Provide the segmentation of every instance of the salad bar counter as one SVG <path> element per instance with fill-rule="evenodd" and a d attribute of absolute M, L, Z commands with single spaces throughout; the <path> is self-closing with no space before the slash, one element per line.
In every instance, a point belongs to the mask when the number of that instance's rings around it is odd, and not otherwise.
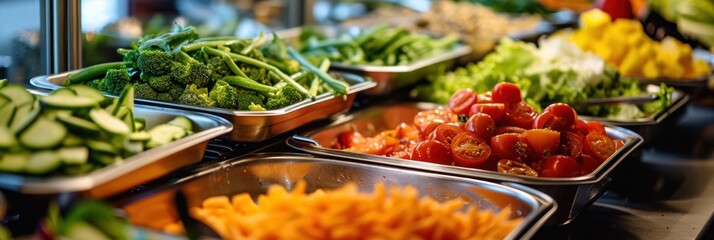
<path fill-rule="evenodd" d="M 232 36 L 200 36 L 196 28 L 177 24 L 168 32 L 144 35 L 127 47 L 115 50 L 122 60 L 93 65 L 77 70 L 32 78 L 29 86 L 0 79 L 0 217 L 5 228 L 0 228 L 0 237 L 55 239 L 579 239 L 714 239 L 714 86 L 714 52 L 670 37 L 659 40 L 649 39 L 646 25 L 596 9 L 579 13 L 579 23 L 549 23 L 550 11 L 540 7 L 522 8 L 541 15 L 497 13 L 474 3 L 440 1 L 423 13 L 404 9 L 382 9 L 364 18 L 353 19 L 336 26 L 303 26 L 247 38 Z M 471 23 L 472 18 L 487 18 L 492 21 Z M 400 18 L 384 17 L 400 13 Z"/>

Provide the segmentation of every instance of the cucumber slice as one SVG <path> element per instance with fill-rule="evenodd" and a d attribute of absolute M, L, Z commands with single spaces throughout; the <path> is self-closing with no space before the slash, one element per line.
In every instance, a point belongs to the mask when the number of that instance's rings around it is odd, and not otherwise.
<path fill-rule="evenodd" d="M 0 89 L 0 94 L 5 96 L 12 100 L 16 107 L 34 101 L 35 96 L 28 92 L 25 87 L 19 84 L 9 84 L 4 87 Z"/>
<path fill-rule="evenodd" d="M 148 133 L 144 131 L 140 131 L 138 132 L 134 132 L 129 135 L 128 138 L 130 141 L 143 142 L 149 141 L 151 139 L 151 135 Z"/>
<path fill-rule="evenodd" d="M 187 131 L 192 131 L 193 129 L 193 124 L 191 120 L 187 118 L 182 116 L 179 116 L 175 118 L 167 123 L 168 124 L 177 126 L 181 127 Z"/>
<path fill-rule="evenodd" d="M 104 153 L 115 154 L 117 153 L 117 150 L 112 144 L 105 142 L 93 140 L 87 140 L 86 145 L 93 151 Z"/>
<path fill-rule="evenodd" d="M 99 102 L 102 102 L 106 100 L 106 97 L 99 91 L 94 88 L 91 87 L 86 85 L 72 85 L 67 88 L 74 90 L 78 96 L 88 97 L 94 99 Z"/>
<path fill-rule="evenodd" d="M 67 135 L 67 129 L 60 123 L 48 120 L 44 118 L 38 118 L 35 122 L 30 125 L 27 129 L 20 134 L 19 139 L 20 144 L 31 149 L 47 149 L 55 147 L 63 143 L 64 139 Z"/>
<path fill-rule="evenodd" d="M 116 118 L 123 119 L 130 110 L 127 108 L 123 106 L 120 106 L 118 112 L 115 114 L 113 114 Z"/>
<path fill-rule="evenodd" d="M 17 125 L 21 121 L 32 111 L 32 107 L 33 107 L 31 103 L 25 103 L 27 104 L 20 105 L 16 107 L 15 113 L 11 121 L 10 121 L 8 126 L 12 129 L 12 126 Z"/>
<path fill-rule="evenodd" d="M 49 95 L 51 96 L 42 97 L 40 102 L 49 108 L 60 109 L 75 110 L 93 108 L 99 105 L 98 101 L 89 97 L 79 96 L 53 95 Z"/>
<path fill-rule="evenodd" d="M 127 109 L 127 113 L 123 118 L 124 123 L 128 126 L 131 131 L 132 132 L 136 131 L 134 123 L 133 115 L 134 116 L 132 111 Z"/>
<path fill-rule="evenodd" d="M 48 109 L 43 109 L 42 114 L 42 116 L 46 117 L 47 119 L 56 120 L 58 115 L 59 116 L 61 115 L 64 116 L 70 116 L 73 114 L 72 111 L 68 110 Z"/>
<path fill-rule="evenodd" d="M 64 140 L 62 144 L 62 146 L 67 147 L 79 146 L 83 146 L 84 144 L 84 140 L 78 136 L 77 136 L 73 134 L 68 134 Z"/>
<path fill-rule="evenodd" d="M 158 126 L 157 126 L 148 131 L 151 138 L 146 144 L 146 148 L 152 148 L 164 145 L 169 143 L 175 139 L 182 138 L 186 133 L 184 129 L 180 127 L 173 125 L 163 124 Z"/>
<path fill-rule="evenodd" d="M 52 151 L 41 151 L 32 154 L 29 158 L 27 164 L 26 169 L 25 169 L 27 173 L 40 175 L 41 174 L 45 174 L 50 172 L 56 169 L 60 166 L 62 162 L 56 152 Z"/>
<path fill-rule="evenodd" d="M 8 104 L 11 104 L 12 102 L 13 101 L 9 98 L 3 95 L 0 95 L 0 107 L 2 107 Z"/>
<path fill-rule="evenodd" d="M 5 87 L 3 86 L 7 85 L 8 81 L 8 79 L 0 79 L 0 88 Z"/>
<path fill-rule="evenodd" d="M 71 96 L 77 96 L 77 94 L 74 90 L 67 88 L 59 88 L 61 89 L 57 89 L 51 92 L 50 95 Z"/>
<path fill-rule="evenodd" d="M 15 134 L 11 132 L 8 128 L 4 126 L 0 126 L 0 149 L 6 149 L 10 148 L 15 147 L 18 145 L 17 141 L 15 137 Z"/>
<path fill-rule="evenodd" d="M 101 131 L 100 127 L 96 124 L 90 121 L 80 118 L 69 115 L 60 115 L 56 117 L 60 122 L 64 123 L 69 129 L 88 134 L 95 135 L 100 133 Z"/>
<path fill-rule="evenodd" d="M 60 148 L 57 152 L 58 156 L 63 163 L 72 165 L 83 164 L 87 163 L 89 156 L 89 150 L 85 147 L 72 147 L 70 148 L 66 147 L 64 148 Z"/>
<path fill-rule="evenodd" d="M 20 133 L 23 131 L 38 118 L 42 109 L 40 107 L 36 107 L 29 111 L 30 112 L 26 114 L 21 118 L 19 118 L 17 112 L 13 120 L 13 121 L 10 126 L 11 131 L 16 134 Z"/>
<path fill-rule="evenodd" d="M 109 107 L 116 102 L 116 98 L 105 97 L 105 99 L 104 100 L 100 102 L 100 107 L 107 109 L 111 109 Z"/>
<path fill-rule="evenodd" d="M 7 104 L 1 107 L 0 108 L 0 126 L 4 126 L 9 127 L 11 121 L 16 111 L 16 108 L 14 104 Z"/>
<path fill-rule="evenodd" d="M 65 174 L 72 175 L 77 175 L 86 173 L 90 172 L 95 169 L 93 164 L 80 164 L 78 165 L 64 165 L 63 167 L 63 171 Z"/>
<path fill-rule="evenodd" d="M 1 157 L 0 164 L 0 171 L 7 172 L 21 172 L 25 171 L 30 154 L 28 153 L 8 153 Z"/>
<path fill-rule="evenodd" d="M 124 142 L 123 146 L 124 152 L 124 156 L 127 157 L 135 155 L 144 151 L 144 144 L 141 142 L 136 142 L 126 141 L 128 142 Z"/>
<path fill-rule="evenodd" d="M 116 115 L 119 110 L 120 107 L 123 106 L 127 108 L 132 111 L 134 111 L 134 85 L 132 84 L 127 84 L 121 93 L 118 99 L 118 105 L 116 105 L 112 111 L 112 115 Z"/>
<path fill-rule="evenodd" d="M 102 129 L 110 133 L 121 135 L 126 135 L 131 133 L 131 129 L 121 120 L 113 116 L 106 111 L 102 109 L 92 109 L 89 114 L 91 119 Z"/>
<path fill-rule="evenodd" d="M 116 162 L 121 161 L 121 157 L 118 156 L 114 154 L 102 153 L 100 152 L 90 151 L 90 160 L 99 164 L 102 166 L 104 166 L 112 164 Z"/>
<path fill-rule="evenodd" d="M 134 118 L 135 131 L 141 131 L 145 130 L 145 126 L 146 126 L 144 118 Z"/>

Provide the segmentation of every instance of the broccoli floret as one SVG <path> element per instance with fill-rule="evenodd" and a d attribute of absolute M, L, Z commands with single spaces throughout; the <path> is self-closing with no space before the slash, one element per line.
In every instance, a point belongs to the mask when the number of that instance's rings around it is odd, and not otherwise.
<path fill-rule="evenodd" d="M 174 83 L 171 88 L 168 92 L 172 97 L 173 99 L 178 100 L 181 96 L 183 93 L 185 89 L 185 85 L 181 85 Z"/>
<path fill-rule="evenodd" d="M 212 79 L 211 73 L 213 72 L 211 68 L 205 64 L 196 60 L 187 54 L 183 52 L 177 53 L 179 64 L 173 63 L 170 74 L 173 80 L 184 85 L 195 84 L 199 87 L 206 87 L 216 80 Z"/>
<path fill-rule="evenodd" d="M 152 99 L 157 99 L 157 94 L 154 89 L 150 87 L 147 83 L 138 83 L 140 84 L 135 84 L 134 88 L 134 92 L 135 96 L 139 98 Z"/>
<path fill-rule="evenodd" d="M 208 60 L 208 66 L 211 72 L 211 78 L 213 81 L 217 81 L 221 79 L 225 76 L 231 74 L 231 70 L 230 69 L 223 60 L 222 57 L 213 57 Z"/>
<path fill-rule="evenodd" d="M 269 74 L 269 71 L 263 68 L 259 68 L 247 64 L 241 63 L 237 65 L 246 75 L 248 78 L 262 84 L 269 85 L 273 85 L 271 78 Z"/>
<path fill-rule="evenodd" d="M 167 102 L 174 102 L 176 99 L 169 93 L 160 93 L 156 96 L 156 100 Z"/>
<path fill-rule="evenodd" d="M 164 75 L 156 76 L 141 72 L 143 73 L 139 76 L 141 80 L 146 83 L 150 86 L 157 92 L 166 92 L 170 90 L 173 86 L 173 84 L 170 79 L 171 79 L 169 75 Z"/>
<path fill-rule="evenodd" d="M 212 90 L 210 92 L 208 96 L 216 102 L 216 106 L 223 108 L 233 109 L 236 108 L 236 100 L 239 96 L 237 90 L 232 86 L 231 86 L 226 82 L 222 80 L 218 80 Z"/>
<path fill-rule="evenodd" d="M 270 110 L 282 108 L 296 103 L 301 101 L 305 99 L 301 93 L 301 92 L 291 85 L 285 85 L 278 90 L 275 96 L 269 98 L 266 104 L 266 108 Z"/>
<path fill-rule="evenodd" d="M 256 104 L 251 103 L 248 107 L 248 110 L 253 111 L 266 111 L 266 110 L 262 105 Z"/>
<path fill-rule="evenodd" d="M 84 83 L 87 85 L 96 89 L 101 89 L 103 87 L 104 83 L 104 79 L 102 77 L 101 79 L 97 79 Z"/>
<path fill-rule="evenodd" d="M 172 55 L 164 51 L 160 50 L 141 50 L 136 62 L 139 69 L 143 72 L 148 73 L 152 75 L 158 76 L 166 74 L 171 70 L 173 59 Z"/>
<path fill-rule="evenodd" d="M 179 99 L 179 103 L 183 104 L 201 106 L 207 106 L 212 107 L 216 105 L 216 102 L 209 97 L 208 90 L 207 88 L 199 88 L 194 84 L 186 86 L 186 87 L 183 93 Z"/>
<path fill-rule="evenodd" d="M 262 105 L 265 100 L 265 97 L 256 92 L 251 90 L 241 89 L 237 89 L 237 97 L 235 101 L 236 103 L 236 108 L 234 109 L 241 110 L 251 110 L 250 107 L 252 105 Z"/>
<path fill-rule="evenodd" d="M 104 80 L 101 85 L 97 88 L 98 90 L 110 93 L 117 94 L 121 93 L 125 86 L 131 82 L 131 78 L 126 67 L 115 69 L 107 70 Z"/>

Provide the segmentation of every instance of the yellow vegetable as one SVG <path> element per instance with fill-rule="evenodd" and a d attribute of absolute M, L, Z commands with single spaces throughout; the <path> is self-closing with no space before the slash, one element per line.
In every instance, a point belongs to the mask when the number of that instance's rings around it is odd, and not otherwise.
<path fill-rule="evenodd" d="M 580 16 L 580 20 L 582 28 L 583 29 L 590 32 L 594 35 L 599 37 L 603 32 L 607 26 L 611 23 L 611 17 L 606 13 L 598 9 L 594 9 L 584 13 Z"/>
<path fill-rule="evenodd" d="M 637 76 L 641 75 L 642 71 L 642 62 L 637 51 L 629 51 L 629 52 L 623 60 L 621 64 L 620 63 L 619 71 L 624 75 L 633 76 Z"/>
<path fill-rule="evenodd" d="M 651 79 L 656 79 L 661 77 L 659 69 L 654 59 L 650 59 L 645 63 L 642 70 L 644 78 L 645 77 Z"/>

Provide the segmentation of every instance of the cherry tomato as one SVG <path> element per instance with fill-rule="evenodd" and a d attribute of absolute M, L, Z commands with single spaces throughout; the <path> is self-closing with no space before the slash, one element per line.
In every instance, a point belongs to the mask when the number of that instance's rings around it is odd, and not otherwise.
<path fill-rule="evenodd" d="M 427 139 L 428 137 L 436 128 L 444 123 L 435 122 L 431 122 L 427 124 L 423 126 L 422 126 L 420 130 L 422 139 Z"/>
<path fill-rule="evenodd" d="M 414 120 L 414 124 L 417 128 L 422 129 L 426 125 L 433 122 L 440 123 L 456 122 L 458 120 L 458 116 L 449 110 L 440 108 L 437 109 L 422 111 L 415 115 Z"/>
<path fill-rule="evenodd" d="M 606 133 L 606 131 L 604 127 L 600 122 L 594 121 L 589 121 L 591 122 L 587 122 L 588 135 L 590 133 L 597 133 L 605 135 Z"/>
<path fill-rule="evenodd" d="M 487 92 L 480 94 L 479 93 L 477 97 L 478 101 L 476 102 L 481 103 L 493 103 L 492 98 L 491 90 Z"/>
<path fill-rule="evenodd" d="M 353 130 L 350 130 L 339 133 L 337 139 L 339 144 L 344 148 L 350 148 L 355 145 L 366 141 L 366 138 L 361 135 L 360 133 Z"/>
<path fill-rule="evenodd" d="M 532 148 L 528 144 L 526 139 L 520 134 L 510 133 L 506 133 L 492 137 L 490 146 L 493 153 L 498 159 L 510 159 L 519 161 L 523 162 L 526 161 Z"/>
<path fill-rule="evenodd" d="M 495 121 L 488 115 L 483 113 L 476 113 L 469 118 L 465 125 L 466 130 L 470 132 L 474 133 L 482 139 L 490 139 L 495 135 L 496 127 Z"/>
<path fill-rule="evenodd" d="M 449 148 L 446 144 L 433 140 L 424 140 L 426 141 L 419 142 L 413 150 L 411 154 L 411 159 L 421 161 L 449 165 L 453 162 L 451 158 L 451 154 Z"/>
<path fill-rule="evenodd" d="M 502 119 L 506 112 L 505 108 L 505 104 L 501 103 L 477 103 L 473 105 L 472 106 L 469 113 L 470 116 L 475 114 L 478 113 L 484 113 L 490 116 L 496 122 Z"/>
<path fill-rule="evenodd" d="M 578 133 L 573 132 L 569 131 L 561 132 L 559 152 L 560 154 L 576 158 L 580 156 L 583 152 L 584 141 L 583 136 Z"/>
<path fill-rule="evenodd" d="M 582 154 L 579 159 L 580 159 L 581 173 L 582 175 L 586 175 L 591 173 L 600 166 L 601 162 L 596 160 L 596 159 L 591 156 L 586 154 Z"/>
<path fill-rule="evenodd" d="M 609 137 L 607 135 L 596 132 L 593 132 L 588 134 L 585 138 L 585 144 L 584 148 L 586 153 L 594 158 L 599 161 L 604 161 L 610 157 L 614 153 L 616 149 L 615 142 Z"/>
<path fill-rule="evenodd" d="M 508 159 L 503 159 L 497 162 L 497 171 L 501 173 L 505 173 L 519 175 L 531 176 L 538 177 L 538 172 L 522 162 L 512 160 Z"/>
<path fill-rule="evenodd" d="M 442 124 L 435 129 L 429 136 L 428 139 L 431 140 L 435 140 L 446 144 L 449 145 L 454 137 L 455 136 L 460 133 L 466 131 L 457 125 L 449 123 L 450 124 Z"/>
<path fill-rule="evenodd" d="M 545 159 L 543 163 L 541 173 L 540 171 L 540 176 L 545 177 L 565 178 L 578 176 L 581 172 L 581 168 L 577 161 L 573 158 L 568 156 L 559 155 L 555 155 Z"/>
<path fill-rule="evenodd" d="M 421 132 L 414 126 L 406 123 L 401 123 L 401 124 L 397 126 L 396 131 L 395 137 L 398 139 L 417 140 L 421 137 L 420 136 Z"/>
<path fill-rule="evenodd" d="M 516 84 L 504 82 L 496 84 L 493 88 L 492 97 L 493 102 L 502 103 L 518 103 L 522 101 L 521 92 L 520 88 Z"/>
<path fill-rule="evenodd" d="M 555 131 L 546 129 L 532 129 L 524 132 L 523 135 L 526 139 L 532 151 L 534 159 L 539 160 L 548 157 L 557 153 L 558 148 L 560 140 L 560 132 Z"/>
<path fill-rule="evenodd" d="M 497 127 L 495 135 L 499 135 L 505 133 L 514 133 L 521 134 L 527 130 L 519 127 L 511 126 L 500 126 L 498 127 Z"/>
<path fill-rule="evenodd" d="M 475 134 L 470 132 L 462 132 L 454 137 L 451 143 L 451 152 L 455 165 L 465 167 L 476 167 L 482 164 L 488 160 L 491 154 L 491 150 L 486 142 Z"/>
<path fill-rule="evenodd" d="M 477 94 L 472 90 L 467 88 L 461 90 L 457 92 L 452 95 L 448 104 L 451 110 L 457 114 L 468 114 L 470 109 L 473 104 L 477 103 Z"/>
<path fill-rule="evenodd" d="M 518 104 L 514 105 L 511 109 L 506 112 L 504 119 L 507 124 L 514 126 L 523 128 L 528 129 L 532 128 L 533 123 L 537 115 L 536 110 L 525 102 L 519 102 Z"/>
<path fill-rule="evenodd" d="M 583 120 L 577 119 L 576 120 L 573 126 L 573 131 L 582 135 L 582 136 L 586 136 L 588 133 L 588 129 L 587 125 Z"/>
<path fill-rule="evenodd" d="M 576 119 L 578 119 L 576 111 L 572 107 L 567 104 L 563 103 L 554 103 L 545 108 L 543 112 L 550 112 L 554 114 L 566 127 L 570 128 L 574 123 Z"/>
<path fill-rule="evenodd" d="M 624 146 L 625 142 L 624 141 L 620 139 L 616 139 L 615 141 L 614 139 L 615 144 L 615 148 L 618 149 L 619 149 Z"/>

